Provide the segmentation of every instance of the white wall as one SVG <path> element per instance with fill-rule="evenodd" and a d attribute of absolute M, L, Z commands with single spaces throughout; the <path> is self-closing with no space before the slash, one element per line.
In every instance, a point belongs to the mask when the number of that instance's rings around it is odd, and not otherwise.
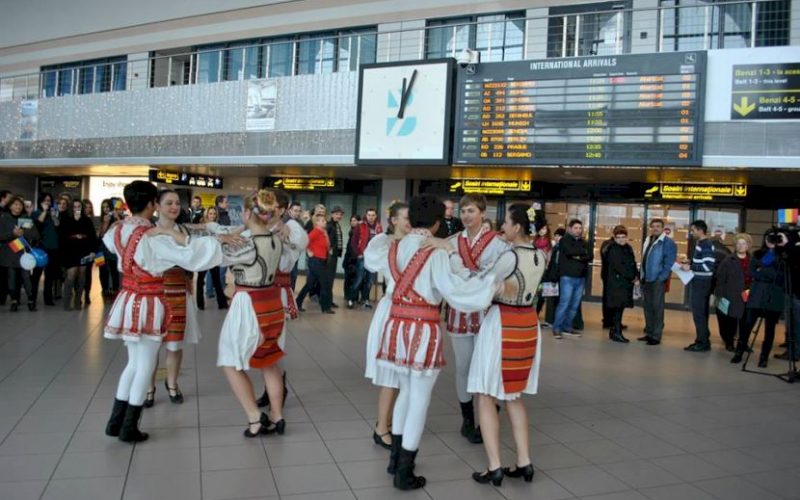
<path fill-rule="evenodd" d="M 381 205 L 379 211 L 382 223 L 386 227 L 388 223 L 387 210 L 394 200 L 406 200 L 406 180 L 387 179 L 383 179 L 381 186 L 381 197 L 380 195 Z"/>
<path fill-rule="evenodd" d="M 658 9 L 659 0 L 634 0 L 633 5 L 633 9 L 652 9 L 652 10 L 633 11 L 632 15 L 631 42 L 631 53 L 650 53 L 657 52 L 658 38 Z M 646 39 L 641 38 L 641 33 L 646 33 Z"/>
<path fill-rule="evenodd" d="M 526 36 L 525 59 L 543 59 L 547 57 L 547 49 L 548 21 L 547 17 L 549 13 L 549 8 L 540 8 L 536 9 L 528 9 L 525 16 L 531 19 L 526 22 Z"/>

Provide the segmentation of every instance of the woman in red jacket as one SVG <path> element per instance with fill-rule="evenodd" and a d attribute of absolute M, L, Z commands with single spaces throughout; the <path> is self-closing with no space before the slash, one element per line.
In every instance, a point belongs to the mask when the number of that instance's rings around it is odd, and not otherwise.
<path fill-rule="evenodd" d="M 314 227 L 309 234 L 309 243 L 307 248 L 308 264 L 307 282 L 297 297 L 297 303 L 299 311 L 304 311 L 302 304 L 309 292 L 317 287 L 320 291 L 320 298 L 319 302 L 324 314 L 335 314 L 332 307 L 331 285 L 328 281 L 332 278 L 326 270 L 328 256 L 330 247 L 330 243 L 326 229 L 327 222 L 324 215 L 315 215 L 313 219 Z"/>

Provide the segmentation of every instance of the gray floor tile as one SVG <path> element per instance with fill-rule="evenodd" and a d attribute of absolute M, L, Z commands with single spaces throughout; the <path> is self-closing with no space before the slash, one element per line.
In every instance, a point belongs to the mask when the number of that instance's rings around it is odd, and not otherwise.
<path fill-rule="evenodd" d="M 541 471 L 536 471 L 532 483 L 523 482 L 524 480 L 512 478 L 505 478 L 501 488 L 497 489 L 503 496 L 509 500 L 557 500 L 575 498 L 572 494 L 551 478 Z"/>
<path fill-rule="evenodd" d="M 211 427 L 200 427 L 200 443 L 203 448 L 221 446 L 232 446 L 245 445 L 257 447 L 262 447 L 261 439 L 249 439 L 244 437 L 243 433 L 247 426 L 213 426 Z"/>
<path fill-rule="evenodd" d="M 582 422 L 583 425 L 594 432 L 606 438 L 612 439 L 636 436 L 646 434 L 645 431 L 629 423 L 619 419 L 602 419 L 598 420 L 593 420 Z"/>
<path fill-rule="evenodd" d="M 102 498 L 107 499 L 121 498 L 125 477 L 100 477 L 98 478 L 64 479 L 55 479 L 49 482 L 42 498 L 44 500 L 75 500 L 98 499 Z"/>
<path fill-rule="evenodd" d="M 200 454 L 198 449 L 150 449 L 136 447 L 130 469 L 130 474 L 134 476 L 147 475 L 159 475 L 171 472 L 191 472 L 200 470 Z"/>
<path fill-rule="evenodd" d="M 371 427 L 365 420 L 338 421 L 324 421 L 315 423 L 316 428 L 324 440 L 350 439 L 363 437 L 368 439 L 371 435 L 372 431 Z"/>
<path fill-rule="evenodd" d="M 618 478 L 633 488 L 638 489 L 680 483 L 683 481 L 673 474 L 660 467 L 645 460 L 633 460 L 635 461 L 622 462 L 601 465 L 600 467 Z"/>
<path fill-rule="evenodd" d="M 541 446 L 532 450 L 531 455 L 532 461 L 536 469 L 549 470 L 571 467 L 587 464 L 590 462 L 563 444 L 556 444 Z"/>
<path fill-rule="evenodd" d="M 735 474 L 747 474 L 771 470 L 772 466 L 739 450 L 721 450 L 697 454 L 697 456 L 704 460 L 717 466 L 728 473 Z"/>
<path fill-rule="evenodd" d="M 1 498 L 5 500 L 39 500 L 48 483 L 45 479 L 41 481 L 26 481 L 4 482 L 0 483 Z"/>
<path fill-rule="evenodd" d="M 654 458 L 685 454 L 685 452 L 679 448 L 666 442 L 659 438 L 649 435 L 636 436 L 620 438 L 613 440 L 618 444 L 635 453 L 642 458 Z"/>
<path fill-rule="evenodd" d="M 692 484 L 717 498 L 727 500 L 748 500 L 752 499 L 765 500 L 778 500 L 782 497 L 777 496 L 747 480 L 737 477 L 728 477 L 696 482 Z M 793 494 L 798 494 L 796 490 Z"/>
<path fill-rule="evenodd" d="M 472 479 L 464 479 L 455 481 L 442 481 L 431 483 L 425 486 L 425 490 L 433 500 L 502 500 L 503 497 L 493 486 L 481 485 L 476 484 Z"/>
<path fill-rule="evenodd" d="M 389 451 L 377 445 L 371 440 L 366 439 L 362 438 L 339 440 L 330 440 L 325 442 L 332 455 L 336 462 L 345 462 L 375 460 L 388 460 L 389 456 Z M 446 454 L 450 452 L 440 440 L 432 438 L 433 441 L 438 442 Z M 430 442 L 426 438 L 425 443 L 426 449 L 431 449 Z M 422 454 L 422 449 L 419 453 Z"/>
<path fill-rule="evenodd" d="M 679 483 L 681 484 L 669 485 L 643 489 L 639 491 L 652 500 L 674 500 L 678 499 L 685 500 L 714 500 L 714 497 L 700 489 L 688 483 Z"/>
<path fill-rule="evenodd" d="M 536 425 L 534 427 L 554 439 L 562 443 L 571 443 L 575 442 L 596 440 L 602 437 L 579 423 L 567 423 Z"/>
<path fill-rule="evenodd" d="M 372 460 L 374 461 L 337 463 L 345 478 L 352 489 L 357 489 L 387 487 L 392 485 L 393 476 L 389 475 L 386 471 L 388 460 Z M 424 476 L 427 470 L 421 465 L 418 459 L 415 474 Z"/>
<path fill-rule="evenodd" d="M 202 471 L 225 470 L 261 468 L 268 468 L 267 458 L 263 447 L 260 448 L 248 445 L 240 446 L 214 447 L 201 449 Z"/>
<path fill-rule="evenodd" d="M 633 452 L 609 440 L 600 440 L 596 441 L 585 441 L 566 444 L 568 447 L 593 463 L 598 464 L 618 462 L 635 459 L 638 456 Z"/>
<path fill-rule="evenodd" d="M 323 464 L 321 465 L 282 467 L 273 469 L 277 485 L 278 491 L 281 496 L 305 493 L 318 493 L 343 490 L 348 490 L 349 486 L 336 464 Z"/>
<path fill-rule="evenodd" d="M 49 454 L 47 455 L 32 455 L 0 456 L 0 482 L 17 481 L 29 481 L 45 479 L 49 479 L 56 467 L 60 458 L 59 454 Z"/>
<path fill-rule="evenodd" d="M 428 493 L 423 489 L 408 491 L 402 491 L 397 489 L 392 486 L 384 487 L 360 489 L 355 489 L 353 492 L 358 500 L 430 500 Z"/>
<path fill-rule="evenodd" d="M 105 451 L 97 452 L 64 454 L 54 474 L 54 479 L 102 477 L 115 477 L 127 475 L 130 466 L 133 450 L 130 446 L 110 452 Z"/>
<path fill-rule="evenodd" d="M 134 477 L 129 477 L 125 485 L 124 500 L 148 500 L 159 499 L 182 500 L 196 500 L 201 498 L 201 488 L 200 471 L 186 472 L 181 471 L 168 474 L 146 475 Z"/>
<path fill-rule="evenodd" d="M 702 459 L 692 455 L 675 456 L 652 459 L 651 462 L 671 472 L 683 480 L 689 482 L 716 478 L 725 476 L 730 474 L 720 468 Z"/>
<path fill-rule="evenodd" d="M 615 477 L 596 466 L 584 466 L 580 467 L 554 470 L 547 473 L 550 477 L 576 496 L 586 496 L 623 491 L 630 489 L 627 485 Z"/>
<path fill-rule="evenodd" d="M 30 434 L 19 434 L 13 433 L 6 437 L 0 446 L 0 455 L 41 454 L 59 454 L 64 451 L 71 436 L 71 433 L 52 433 Z"/>
<path fill-rule="evenodd" d="M 798 488 L 798 477 L 800 477 L 800 468 L 783 469 L 744 475 L 744 479 L 773 493 L 786 498 L 800 499 L 800 488 Z"/>
<path fill-rule="evenodd" d="M 336 491 L 317 493 L 298 494 L 290 495 L 282 495 L 280 500 L 357 500 L 353 492 L 349 490 L 344 490 L 342 491 Z"/>
<path fill-rule="evenodd" d="M 332 463 L 334 461 L 325 443 L 321 441 L 301 442 L 275 442 L 267 438 L 265 444 L 268 459 L 271 467 Z"/>
<path fill-rule="evenodd" d="M 208 471 L 202 473 L 203 498 L 207 500 L 221 500 L 256 497 L 273 497 L 278 494 L 273 480 L 271 471 L 267 468 L 259 468 L 257 469 L 247 469 Z"/>

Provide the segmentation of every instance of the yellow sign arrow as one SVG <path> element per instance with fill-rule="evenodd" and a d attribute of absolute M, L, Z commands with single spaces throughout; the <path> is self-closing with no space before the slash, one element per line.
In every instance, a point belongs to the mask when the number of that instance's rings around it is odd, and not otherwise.
<path fill-rule="evenodd" d="M 748 96 L 743 96 L 739 104 L 735 103 L 733 105 L 734 110 L 738 113 L 743 117 L 746 116 L 754 110 L 756 106 L 756 102 L 749 104 Z"/>
<path fill-rule="evenodd" d="M 735 195 L 739 197 L 743 197 L 747 196 L 747 186 L 743 185 L 737 185 L 735 188 Z"/>

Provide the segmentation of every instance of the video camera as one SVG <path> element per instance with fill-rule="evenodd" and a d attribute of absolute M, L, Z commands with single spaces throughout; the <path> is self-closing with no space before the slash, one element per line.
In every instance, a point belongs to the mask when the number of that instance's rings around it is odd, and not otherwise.
<path fill-rule="evenodd" d="M 782 243 L 782 237 L 783 235 L 786 239 L 787 246 L 793 246 L 800 242 L 800 228 L 796 225 L 784 224 L 770 229 L 764 236 L 766 242 L 771 244 L 778 245 Z"/>

